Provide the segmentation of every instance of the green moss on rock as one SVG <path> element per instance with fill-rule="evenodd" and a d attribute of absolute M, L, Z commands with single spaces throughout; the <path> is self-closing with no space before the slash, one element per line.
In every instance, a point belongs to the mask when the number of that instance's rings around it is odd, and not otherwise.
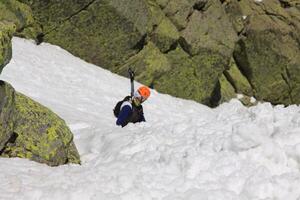
<path fill-rule="evenodd" d="M 187 0 L 171 0 L 165 5 L 164 10 L 164 12 L 166 15 L 173 23 L 177 28 L 178 30 L 182 30 L 183 29 L 187 26 L 188 20 L 188 16 L 192 13 L 193 9 L 192 10 L 193 4 Z"/>
<path fill-rule="evenodd" d="M 16 25 L 16 32 L 14 33 L 16 36 L 28 38 L 36 38 L 36 37 L 41 31 L 40 27 L 35 21 L 32 14 L 31 8 L 27 5 L 20 2 L 16 0 L 10 0 L 8 1 L 0 1 L 0 11 L 1 9 L 0 17 L 0 21 L 7 21 L 12 23 Z"/>
<path fill-rule="evenodd" d="M 252 96 L 253 95 L 252 88 L 248 80 L 247 79 L 241 72 L 238 68 L 233 58 L 232 58 L 230 62 L 229 69 L 223 72 L 226 78 L 231 84 L 234 88 L 236 92 L 237 93 L 244 94 L 250 96 Z"/>
<path fill-rule="evenodd" d="M 102 0 L 70 1 L 44 0 L 19 0 L 30 5 L 38 22 L 43 25 L 43 31 L 46 41 L 55 44 L 88 61 L 123 75 L 125 75 L 129 66 L 135 69 L 139 81 L 159 89 L 160 91 L 184 98 L 193 99 L 211 105 L 221 99 L 222 88 L 218 81 L 223 71 L 229 64 L 236 44 L 234 55 L 238 66 L 229 67 L 224 73 L 236 91 L 249 95 L 253 94 L 258 98 L 277 103 L 298 102 L 297 93 L 299 89 L 297 75 L 293 76 L 290 72 L 298 73 L 297 69 L 299 53 L 300 29 L 299 10 L 294 1 L 283 1 L 273 0 L 258 2 L 251 0 L 233 0 L 227 1 L 209 0 Z M 175 89 L 176 79 L 186 82 L 179 90 Z M 196 80 L 203 77 L 210 77 L 212 80 Z M 171 55 L 178 55 L 181 60 Z M 190 81 L 187 77 L 193 77 Z M 191 72 L 196 71 L 195 75 Z"/>
<path fill-rule="evenodd" d="M 168 18 L 164 18 L 158 26 L 154 32 L 151 37 L 151 41 L 155 43 L 158 48 L 163 52 L 165 52 L 170 49 L 170 47 L 176 43 L 180 36 L 180 35 L 176 28 Z"/>
<path fill-rule="evenodd" d="M 0 21 L 0 73 L 1 73 L 4 67 L 10 60 L 12 56 L 11 38 L 13 33 L 14 33 L 15 29 L 16 28 L 14 24 L 6 21 Z"/>
<path fill-rule="evenodd" d="M 23 95 L 14 91 L 14 90 L 9 84 L 2 82 L 1 88 L 2 102 L 7 101 L 11 102 L 1 111 L 2 118 L 7 119 L 12 125 L 13 129 L 9 129 L 2 124 L 1 129 L 2 132 L 8 131 L 14 133 L 14 138 L 5 143 L 5 147 L 2 149 L 1 156 L 26 158 L 53 166 L 69 163 L 70 162 L 80 164 L 80 160 L 78 152 L 73 142 L 73 135 L 63 120 L 47 108 Z M 7 108 L 9 112 L 5 111 Z M 8 93 L 4 91 L 9 91 Z"/>
<path fill-rule="evenodd" d="M 195 55 L 199 54 L 202 49 L 205 49 L 217 52 L 229 61 L 233 51 L 235 43 L 238 39 L 236 34 L 231 23 L 222 6 L 219 0 L 213 0 L 206 4 L 206 10 L 202 12 L 196 11 L 190 16 L 190 20 L 186 28 L 182 32 L 182 38 L 184 38 L 185 44 L 184 42 L 185 50 L 191 55 Z"/>
<path fill-rule="evenodd" d="M 239 33 L 244 29 L 244 25 L 246 21 L 247 16 L 244 14 L 241 8 L 238 0 L 233 0 L 225 3 L 225 10 L 230 20 L 231 21 L 236 32 Z"/>
<path fill-rule="evenodd" d="M 170 0 L 156 0 L 156 2 L 162 9 L 166 7 L 169 1 Z"/>
<path fill-rule="evenodd" d="M 151 42 L 149 42 L 144 48 L 143 50 L 139 52 L 139 53 L 128 60 L 126 64 L 119 68 L 116 68 L 115 71 L 116 72 L 125 76 L 127 75 L 127 71 L 130 66 L 135 72 L 136 74 L 136 80 L 141 82 L 146 85 L 150 86 L 155 87 L 154 83 L 156 79 L 166 72 L 170 70 L 171 66 L 166 56 L 160 52 L 160 50 Z"/>
<path fill-rule="evenodd" d="M 257 99 L 271 102 L 275 104 L 284 104 L 288 105 L 299 101 L 291 97 L 292 90 L 298 90 L 294 87 L 292 89 L 291 85 L 298 85 L 294 83 L 286 69 L 299 73 L 296 69 L 300 64 L 299 59 L 300 51 L 296 41 L 292 35 L 293 29 L 285 24 L 280 20 L 275 18 L 262 15 L 249 18 L 249 27 L 246 32 L 247 37 L 242 37 L 239 42 L 234 53 L 235 59 L 239 67 L 250 82 L 254 90 L 254 94 Z"/>
<path fill-rule="evenodd" d="M 218 79 L 222 72 L 222 68 L 220 68 L 220 64 L 223 60 L 220 60 L 220 56 L 211 52 L 203 52 L 197 56 L 191 58 L 180 46 L 177 49 L 168 53 L 167 56 L 168 59 L 171 64 L 171 70 L 170 70 L 162 76 L 155 80 L 154 84 L 156 89 L 159 91 L 170 94 L 174 96 L 182 98 L 195 100 L 204 104 L 213 106 L 219 99 L 215 100 L 212 98 L 215 96 Z"/>
<path fill-rule="evenodd" d="M 14 128 L 12 120 L 11 121 L 13 114 L 13 110 L 12 110 L 14 102 L 13 103 L 13 98 L 15 94 L 14 90 L 3 82 L 4 81 L 0 81 L 0 103 L 1 101 L 0 114 L 0 152 L 2 152 L 6 145 L 9 140 L 13 134 Z"/>
<path fill-rule="evenodd" d="M 220 96 L 221 96 L 219 103 L 227 102 L 227 101 L 231 100 L 231 99 L 236 97 L 235 89 L 234 88 L 231 84 L 226 78 L 223 74 L 219 79 L 220 89 L 220 94 L 221 92 Z"/>
<path fill-rule="evenodd" d="M 103 1 L 96 1 L 85 10 L 81 12 L 60 24 L 56 24 L 57 28 L 53 31 L 49 32 L 45 37 L 46 40 L 50 42 L 58 45 L 70 51 L 74 54 L 88 61 L 96 64 L 105 68 L 110 68 L 115 66 L 124 64 L 128 59 L 139 51 L 143 44 L 143 39 L 147 28 L 144 24 L 143 27 L 136 27 L 142 23 L 138 21 L 130 21 L 129 19 L 133 18 L 133 15 L 125 16 L 127 8 L 123 6 L 123 13 L 119 9 L 115 8 L 113 2 Z M 144 8 L 142 3 L 137 1 L 137 10 Z M 141 16 L 135 16 L 137 20 Z M 129 3 L 125 5 L 132 7 Z M 147 9 L 145 12 L 149 12 Z"/>

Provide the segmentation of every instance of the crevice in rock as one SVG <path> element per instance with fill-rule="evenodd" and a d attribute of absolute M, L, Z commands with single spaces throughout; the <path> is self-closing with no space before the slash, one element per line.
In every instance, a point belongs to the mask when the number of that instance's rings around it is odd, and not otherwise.
<path fill-rule="evenodd" d="M 233 79 L 230 74 L 229 74 L 227 70 L 224 70 L 223 73 L 227 81 L 231 84 L 237 94 L 237 91 L 238 93 L 237 88 L 236 84 L 235 84 Z"/>
<path fill-rule="evenodd" d="M 7 138 L 9 139 L 5 142 L 4 147 L 0 152 L 0 156 L 3 152 L 5 152 L 6 149 L 8 145 L 11 146 L 14 144 L 18 136 L 18 134 L 14 132 L 13 132 L 11 136 L 9 137 L 11 138 Z"/>
<path fill-rule="evenodd" d="M 272 12 L 265 11 L 265 13 L 266 15 L 275 17 L 283 21 L 284 21 L 288 20 L 283 16 L 275 13 L 270 13 Z"/>
<path fill-rule="evenodd" d="M 6 98 L 4 97 L 6 97 L 4 85 L 5 85 L 5 82 L 2 80 L 0 80 L 0 113 L 1 113 L 6 103 Z"/>
<path fill-rule="evenodd" d="M 207 3 L 207 1 L 200 1 L 196 2 L 192 7 L 192 10 L 191 11 L 186 18 L 186 21 L 189 22 L 191 17 L 195 11 L 201 12 L 205 12 L 204 11 L 208 9 L 206 8 L 205 10 L 205 7 Z"/>
<path fill-rule="evenodd" d="M 140 40 L 132 47 L 133 50 L 137 50 L 138 52 L 142 50 L 143 49 L 147 42 L 146 43 L 147 34 L 144 34 Z"/>
<path fill-rule="evenodd" d="M 166 1 L 168 2 L 165 2 L 165 4 L 160 4 L 158 3 L 159 6 L 162 10 L 165 9 L 168 4 L 169 4 L 170 0 Z"/>
<path fill-rule="evenodd" d="M 282 8 L 286 8 L 284 9 L 292 7 L 289 2 L 283 0 L 279 0 L 280 3 Z"/>
<path fill-rule="evenodd" d="M 245 25 L 238 33 L 237 31 L 237 36 L 243 35 L 245 31 Z"/>
<path fill-rule="evenodd" d="M 186 22 L 189 23 L 190 21 L 190 19 L 193 14 L 195 10 L 193 9 L 188 15 L 186 18 Z"/>
<path fill-rule="evenodd" d="M 14 144 L 18 136 L 18 134 L 14 132 L 13 133 L 7 142 L 7 143 Z"/>
<path fill-rule="evenodd" d="M 185 52 L 189 55 L 192 56 L 192 55 L 189 50 L 190 46 L 189 48 L 190 45 L 186 42 L 185 38 L 181 37 L 178 39 L 179 46 L 180 45 Z"/>
<path fill-rule="evenodd" d="M 201 11 L 202 12 L 206 10 L 204 9 L 206 5 L 207 2 L 205 1 L 198 1 L 200 2 L 196 2 L 193 6 L 193 9 L 196 10 Z"/>
<path fill-rule="evenodd" d="M 291 103 L 295 103 L 294 102 L 291 92 L 292 94 L 292 88 L 289 82 L 290 77 L 290 73 L 287 67 L 285 67 L 284 71 L 285 69 L 284 73 L 281 73 L 281 76 L 285 83 L 287 84 L 289 91 L 288 90 L 289 96 Z"/>
<path fill-rule="evenodd" d="M 171 45 L 169 49 L 163 52 L 165 54 L 170 53 L 168 52 L 172 51 L 176 49 L 178 45 L 178 41 L 176 41 L 172 44 Z"/>
<path fill-rule="evenodd" d="M 73 17 L 79 14 L 83 11 L 88 9 L 88 7 L 89 7 L 96 1 L 98 0 L 93 0 L 91 1 L 84 6 L 78 10 L 76 11 L 72 14 L 64 19 L 60 21 L 59 21 L 58 25 L 47 32 L 42 34 L 44 34 L 44 36 L 48 34 L 57 29 L 60 25 L 69 20 Z"/>
<path fill-rule="evenodd" d="M 234 51 L 233 56 L 233 58 L 235 62 L 237 67 L 241 73 L 246 79 L 250 85 L 252 89 L 252 91 L 256 91 L 256 88 L 255 87 L 250 80 L 250 77 L 252 73 L 249 67 L 246 66 L 249 66 L 247 55 L 244 51 L 243 54 L 245 55 L 240 55 L 238 56 L 244 57 L 243 60 L 245 60 L 246 64 L 241 63 L 238 58 L 237 52 L 236 54 Z M 243 41 L 242 43 L 240 39 L 240 45 L 244 46 L 243 45 Z M 242 66 L 245 65 L 244 67 Z"/>
<path fill-rule="evenodd" d="M 46 36 L 42 33 L 41 33 L 37 35 L 36 38 L 36 43 L 37 45 L 41 44 L 44 40 L 44 36 Z"/>
<path fill-rule="evenodd" d="M 219 81 L 219 79 L 216 83 L 216 84 L 212 93 L 211 97 L 209 101 L 209 106 L 213 108 L 218 106 L 221 98 L 221 85 Z"/>

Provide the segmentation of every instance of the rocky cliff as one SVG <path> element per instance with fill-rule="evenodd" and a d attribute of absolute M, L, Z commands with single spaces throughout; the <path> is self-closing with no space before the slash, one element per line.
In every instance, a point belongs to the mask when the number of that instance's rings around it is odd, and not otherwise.
<path fill-rule="evenodd" d="M 127 67 L 133 67 L 137 74 L 137 80 L 158 90 L 181 98 L 192 99 L 210 106 L 214 106 L 233 97 L 237 93 L 253 96 L 260 100 L 269 101 L 275 104 L 287 104 L 300 103 L 300 84 L 299 80 L 300 58 L 300 0 L 130 0 L 73 0 L 67 1 L 20 0 L 32 8 L 34 17 L 37 23 L 41 25 L 42 30 L 39 39 L 61 46 L 76 55 L 88 61 L 122 75 L 126 75 Z"/>

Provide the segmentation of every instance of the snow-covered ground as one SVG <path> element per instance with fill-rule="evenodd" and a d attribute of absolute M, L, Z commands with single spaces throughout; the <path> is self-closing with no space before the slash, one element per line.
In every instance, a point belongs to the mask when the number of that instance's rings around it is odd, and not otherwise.
<path fill-rule="evenodd" d="M 272 107 L 268 102 L 249 108 L 244 107 L 237 99 L 213 109 L 197 103 L 161 94 L 153 90 L 151 98 L 143 104 L 147 123 L 130 124 L 124 128 L 116 127 L 112 110 L 115 103 L 130 92 L 129 80 L 76 58 L 61 48 L 46 43 L 36 46 L 33 42 L 18 38 L 13 38 L 13 59 L 4 69 L 0 78 L 9 82 L 19 91 L 50 108 L 64 119 L 72 130 L 82 161 L 82 165 L 66 165 L 58 167 L 51 167 L 24 159 L 15 158 L 11 159 L 0 158 L 0 199 L 17 200 L 21 199 L 32 200 L 181 200 L 244 200 L 261 199 L 300 200 L 300 107 L 294 105 L 285 108 L 281 106 Z"/>

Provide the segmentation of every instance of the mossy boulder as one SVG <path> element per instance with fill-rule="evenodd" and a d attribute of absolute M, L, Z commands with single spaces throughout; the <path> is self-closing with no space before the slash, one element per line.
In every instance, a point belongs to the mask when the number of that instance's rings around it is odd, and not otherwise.
<path fill-rule="evenodd" d="M 290 24 L 298 24 L 286 11 L 278 1 L 269 1 L 254 4 L 252 11 L 246 11 L 250 14 L 247 19 L 247 25 L 240 39 L 237 44 L 234 54 L 235 59 L 239 68 L 247 78 L 254 90 L 254 94 L 257 99 L 271 102 L 275 104 L 283 104 L 288 105 L 294 103 L 300 103 L 300 99 L 298 98 L 299 84 L 298 80 L 300 63 L 299 30 L 296 26 L 290 26 Z"/>
<path fill-rule="evenodd" d="M 185 45 L 185 50 L 191 55 L 196 55 L 200 53 L 204 49 L 211 51 L 217 52 L 225 58 L 228 62 L 233 52 L 235 42 L 238 40 L 237 35 L 233 28 L 232 24 L 229 19 L 224 10 L 219 0 L 212 0 L 207 3 L 202 11 L 195 10 L 189 19 L 189 22 L 186 28 L 182 32 L 182 38 L 184 38 Z"/>
<path fill-rule="evenodd" d="M 0 1 L 0 11 L 1 9 L 0 17 L 0 21 L 5 21 L 13 23 L 16 27 L 16 30 L 14 34 L 16 36 L 28 38 L 35 38 L 41 33 L 41 29 L 39 25 L 34 20 L 31 8 L 27 5 L 20 2 L 16 0 L 11 0 L 7 1 Z"/>
<path fill-rule="evenodd" d="M 154 81 L 155 88 L 159 91 L 170 94 L 177 97 L 188 99 L 192 99 L 199 102 L 212 106 L 216 106 L 216 102 L 220 101 L 218 96 L 216 100 L 216 95 L 219 95 L 219 90 L 217 90 L 218 78 L 222 73 L 223 69 L 220 66 L 221 61 L 219 55 L 212 52 L 205 54 L 207 52 L 204 52 L 196 56 L 192 57 L 188 54 L 179 46 L 175 50 L 168 53 L 167 57 L 171 66 L 170 70 L 159 77 Z"/>
<path fill-rule="evenodd" d="M 0 107 L 0 150 L 1 154 L 6 145 L 9 140 L 13 135 L 14 131 L 13 116 L 14 112 L 13 111 L 14 101 L 15 91 L 9 86 L 8 85 L 1 81 L 0 84 L 1 84 L 0 89 L 0 98 L 1 102 Z"/>
<path fill-rule="evenodd" d="M 241 33 L 244 28 L 247 16 L 243 13 L 242 9 L 238 0 L 234 0 L 230 1 L 226 1 L 225 4 L 224 9 L 225 7 L 225 12 L 226 12 L 233 26 L 233 27 L 237 34 Z"/>
<path fill-rule="evenodd" d="M 22 37 L 31 38 L 36 38 L 41 31 L 39 25 L 34 21 L 31 9 L 28 5 L 19 2 L 15 0 L 11 0 L 7 1 L 0 1 L 0 11 L 1 9 L 0 16 L 0 74 L 4 66 L 10 61 L 12 54 L 11 43 L 11 39 L 13 35 Z"/>
<path fill-rule="evenodd" d="M 160 23 L 155 30 L 151 35 L 151 41 L 156 44 L 156 45 L 160 50 L 162 52 L 167 52 L 173 46 L 177 45 L 177 42 L 180 36 L 180 35 L 177 29 L 174 25 L 168 18 L 164 18 Z"/>
<path fill-rule="evenodd" d="M 7 83 L 1 80 L 0 85 L 1 108 L 0 119 L 0 132 L 1 156 L 8 157 L 17 157 L 26 158 L 52 166 L 62 165 L 68 163 L 80 163 L 80 158 L 73 141 L 73 135 L 62 119 L 47 108 L 20 93 L 17 92 Z"/>
<path fill-rule="evenodd" d="M 187 26 L 188 20 L 188 16 L 192 13 L 193 9 L 193 7 L 192 3 L 187 0 L 170 0 L 166 5 L 163 10 L 166 15 L 173 23 L 177 28 L 178 30 L 182 30 Z"/>
<path fill-rule="evenodd" d="M 171 70 L 171 64 L 166 56 L 160 52 L 159 48 L 155 46 L 155 44 L 151 42 L 149 42 L 138 54 L 130 58 L 126 63 L 126 64 L 121 67 L 118 67 L 112 70 L 115 72 L 122 75 L 127 76 L 127 71 L 130 66 L 135 72 L 136 74 L 135 80 L 142 82 L 146 85 L 157 88 L 156 87 L 155 82 L 160 77 L 167 72 Z"/>
<path fill-rule="evenodd" d="M 12 56 L 12 52 L 11 41 L 12 36 L 15 31 L 16 28 L 14 24 L 6 21 L 0 21 L 0 73 L 1 73 L 4 67 L 10 60 Z"/>

